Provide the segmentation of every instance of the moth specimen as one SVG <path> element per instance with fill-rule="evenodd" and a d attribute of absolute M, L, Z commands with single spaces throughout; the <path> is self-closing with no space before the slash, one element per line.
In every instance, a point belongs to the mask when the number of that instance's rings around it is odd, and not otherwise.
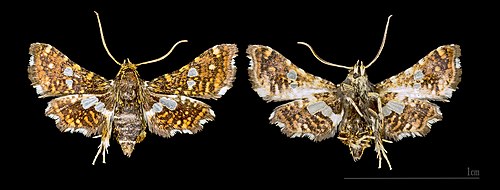
<path fill-rule="evenodd" d="M 107 53 L 121 67 L 115 79 L 109 80 L 79 66 L 51 45 L 40 43 L 32 43 L 29 50 L 31 56 L 28 69 L 29 78 L 40 97 L 57 97 L 49 102 L 45 112 L 47 116 L 55 120 L 57 128 L 65 132 L 75 132 L 90 136 L 101 138 L 101 142 L 93 162 L 94 165 L 97 157 L 102 154 L 104 164 L 112 133 L 120 145 L 124 154 L 130 158 L 136 144 L 141 142 L 146 137 L 146 128 L 151 132 L 166 138 L 171 137 L 178 133 L 193 134 L 202 130 L 203 124 L 214 119 L 215 115 L 210 106 L 191 97 L 206 99 L 218 99 L 231 87 L 235 78 L 236 70 L 234 59 L 237 55 L 237 48 L 235 44 L 225 44 L 217 45 L 207 50 L 188 64 L 176 71 L 156 78 L 151 81 L 145 81 L 139 77 L 137 70 L 138 66 L 159 61 L 167 57 L 178 44 L 187 41 L 183 40 L 176 43 L 167 54 L 155 60 L 134 64 L 128 58 L 121 64 L 112 56 L 106 46 L 99 17 L 96 13 L 100 30 L 101 39 Z"/>
<path fill-rule="evenodd" d="M 289 137 L 307 137 L 312 140 L 319 141 L 333 137 L 337 134 L 337 138 L 349 148 L 354 161 L 359 160 L 366 148 L 374 144 L 380 168 L 382 159 L 386 160 L 391 170 L 392 168 L 383 145 L 384 142 L 397 141 L 405 137 L 424 136 L 429 132 L 433 123 L 443 118 L 438 106 L 430 101 L 448 101 L 460 81 L 461 67 L 459 58 L 461 51 L 458 45 L 444 45 L 432 51 L 410 68 L 377 84 L 372 84 L 368 79 L 366 71 L 376 60 L 382 51 L 386 37 L 390 18 L 389 16 L 386 26 L 382 44 L 375 58 L 365 66 L 362 61 L 358 61 L 353 67 L 348 67 L 331 63 L 320 58 L 309 45 L 303 42 L 298 43 L 308 47 L 312 53 L 320 62 L 334 66 L 348 69 L 349 73 L 342 83 L 336 84 L 308 73 L 298 67 L 278 52 L 269 47 L 260 45 L 250 45 L 246 51 L 251 61 L 248 70 L 253 89 L 266 101 L 292 101 L 275 108 L 270 117 L 270 122 L 280 127 L 282 132 Z"/>

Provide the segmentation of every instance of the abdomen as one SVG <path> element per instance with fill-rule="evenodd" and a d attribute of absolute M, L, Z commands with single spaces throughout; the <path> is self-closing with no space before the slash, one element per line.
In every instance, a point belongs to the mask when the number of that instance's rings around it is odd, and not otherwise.
<path fill-rule="evenodd" d="M 134 149 L 134 147 L 138 140 L 138 138 L 143 130 L 142 123 L 141 115 L 137 113 L 141 110 L 137 110 L 137 112 L 127 112 L 116 115 L 115 113 L 114 123 L 113 125 L 116 138 L 119 143 L 120 144 L 124 154 L 130 157 L 130 156 Z"/>

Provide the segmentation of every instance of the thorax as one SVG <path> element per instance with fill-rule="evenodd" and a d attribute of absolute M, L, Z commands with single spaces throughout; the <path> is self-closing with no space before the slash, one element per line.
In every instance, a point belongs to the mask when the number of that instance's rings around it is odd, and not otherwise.
<path fill-rule="evenodd" d="M 340 85 L 339 83 L 340 90 L 344 97 L 348 97 L 354 100 L 355 100 L 367 103 L 371 101 L 374 98 L 370 98 L 369 94 L 375 92 L 374 85 L 368 80 L 367 76 L 360 76 L 362 77 L 355 78 L 351 77 L 347 77 Z"/>
<path fill-rule="evenodd" d="M 141 85 L 142 81 L 139 77 L 138 71 L 133 68 L 122 68 L 116 77 L 114 81 L 114 90 L 116 93 L 116 98 L 118 103 L 117 107 L 135 107 L 140 105 L 141 96 L 142 96 L 141 89 L 142 91 Z"/>

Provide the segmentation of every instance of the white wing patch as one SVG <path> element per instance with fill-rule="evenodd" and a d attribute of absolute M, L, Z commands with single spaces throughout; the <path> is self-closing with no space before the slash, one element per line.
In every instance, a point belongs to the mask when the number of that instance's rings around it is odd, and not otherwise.
<path fill-rule="evenodd" d="M 227 92 L 228 89 L 231 89 L 229 87 L 225 86 L 221 88 L 218 94 L 218 95 L 222 96 L 223 95 Z"/>
<path fill-rule="evenodd" d="M 81 103 L 83 108 L 86 109 L 91 108 L 89 107 L 93 106 L 99 102 L 99 99 L 95 96 L 92 96 L 88 97 L 82 100 Z"/>
<path fill-rule="evenodd" d="M 86 129 L 82 128 L 75 128 L 77 129 L 73 128 L 68 128 L 64 130 L 64 132 L 68 132 L 72 133 L 77 132 L 75 133 L 80 133 L 86 136 L 88 132 Z"/>
<path fill-rule="evenodd" d="M 33 66 L 35 64 L 34 61 L 34 56 L 32 55 L 29 60 L 29 66 Z"/>
<path fill-rule="evenodd" d="M 71 67 L 66 67 L 63 72 L 63 73 L 65 76 L 69 76 L 69 77 L 73 76 L 73 71 Z"/>

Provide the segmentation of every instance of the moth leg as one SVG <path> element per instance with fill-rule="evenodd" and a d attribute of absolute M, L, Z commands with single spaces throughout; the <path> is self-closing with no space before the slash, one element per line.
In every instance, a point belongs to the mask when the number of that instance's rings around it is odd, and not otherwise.
<path fill-rule="evenodd" d="M 372 129 L 374 132 L 377 128 L 378 129 L 377 123 L 378 125 L 378 120 L 377 120 L 373 117 L 377 117 L 380 115 L 377 112 L 370 108 L 367 109 L 368 111 L 372 116 L 370 118 Z"/>
<path fill-rule="evenodd" d="M 380 123 L 383 122 L 382 106 L 382 102 L 379 94 L 377 93 L 371 92 L 367 94 L 369 95 L 368 96 L 373 98 L 377 100 L 377 103 L 378 115 Z M 383 126 L 382 124 L 381 126 Z"/>
<path fill-rule="evenodd" d="M 109 123 L 107 127 L 104 129 L 103 130 L 102 135 L 100 135 L 101 139 L 101 142 L 99 146 L 98 145 L 98 150 L 93 160 L 92 165 L 95 165 L 95 162 L 101 152 L 103 158 L 103 162 L 101 163 L 106 163 L 105 160 L 105 156 L 108 152 L 109 142 L 111 135 L 111 124 L 112 123 L 108 122 Z M 100 136 L 96 136 L 97 139 Z"/>
<path fill-rule="evenodd" d="M 390 169 L 392 171 L 392 167 L 389 160 L 387 156 L 387 149 L 386 151 L 383 145 L 384 139 L 386 142 L 393 143 L 382 138 L 381 131 L 383 131 L 382 127 L 384 126 L 383 123 L 382 107 L 382 103 L 381 99 L 379 95 L 375 93 L 374 93 L 370 96 L 375 96 L 376 94 L 377 102 L 378 114 L 379 118 L 379 122 L 376 122 L 377 127 L 374 131 L 376 137 L 375 140 L 375 150 L 377 153 L 377 157 L 379 161 L 379 167 L 377 168 L 381 168 L 382 159 L 385 159 Z"/>
<path fill-rule="evenodd" d="M 389 160 L 388 159 L 386 154 L 387 152 L 384 147 L 383 144 L 383 142 L 393 143 L 392 142 L 384 139 L 382 139 L 381 132 L 380 133 L 381 127 L 381 121 L 377 121 L 376 123 L 374 120 L 372 127 L 374 133 L 375 149 L 376 153 L 377 151 L 377 157 L 379 161 L 379 167 L 377 168 L 381 168 L 381 162 L 384 157 L 388 164 L 390 169 L 392 170 L 392 168 Z M 373 118 L 372 116 L 372 120 L 373 122 Z"/>
<path fill-rule="evenodd" d="M 385 126 L 383 122 L 384 120 L 384 118 L 382 112 L 382 103 L 381 99 L 379 95 L 375 93 L 372 93 L 377 95 L 377 104 L 378 108 L 379 112 L 378 110 L 380 121 L 380 126 Z M 384 139 L 381 138 L 383 142 L 389 143 L 393 143 L 392 141 Z M 385 131 L 385 130 L 380 128 L 380 130 Z"/>
<path fill-rule="evenodd" d="M 392 167 L 389 160 L 387 156 L 387 149 L 386 151 L 383 145 L 383 141 L 377 139 L 379 139 L 378 136 L 375 141 L 376 142 L 375 146 L 375 150 L 377 153 L 377 157 L 379 161 L 379 168 L 380 170 L 381 166 L 382 159 L 385 159 L 388 165 L 390 170 L 392 170 Z"/>
<path fill-rule="evenodd" d="M 348 101 L 349 102 L 350 102 L 361 117 L 365 117 L 364 116 L 361 112 L 359 108 L 358 108 L 356 104 L 350 97 L 346 97 L 346 98 Z"/>
<path fill-rule="evenodd" d="M 105 155 L 108 153 L 109 141 L 109 136 L 107 137 L 102 137 L 100 145 L 98 146 L 98 150 L 93 160 L 92 165 L 95 165 L 95 162 L 101 152 L 103 158 L 103 162 L 101 163 L 106 163 L 105 159 Z"/>

